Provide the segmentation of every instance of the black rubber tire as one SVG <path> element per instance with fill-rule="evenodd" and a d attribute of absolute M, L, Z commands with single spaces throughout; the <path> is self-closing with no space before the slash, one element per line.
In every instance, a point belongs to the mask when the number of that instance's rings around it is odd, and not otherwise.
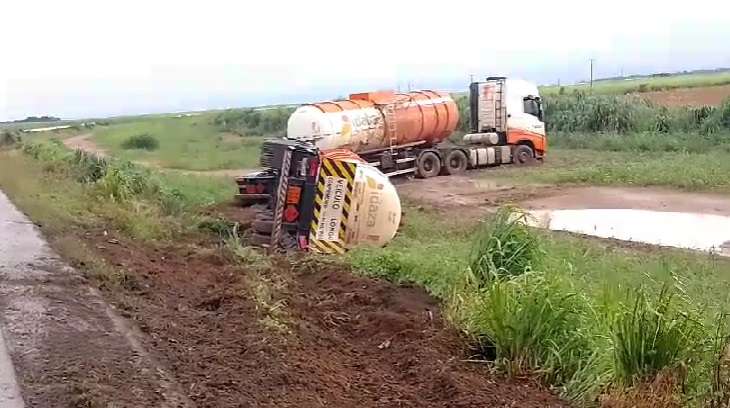
<path fill-rule="evenodd" d="M 435 152 L 431 151 L 425 151 L 420 154 L 417 159 L 416 168 L 416 176 L 422 178 L 428 178 L 436 176 L 440 173 L 441 169 L 441 161 L 439 157 Z"/>
<path fill-rule="evenodd" d="M 266 209 L 262 209 L 264 210 L 257 211 L 255 220 L 252 223 L 252 227 L 253 231 L 262 234 L 271 235 L 273 228 L 273 215 L 270 210 Z"/>
<path fill-rule="evenodd" d="M 255 232 L 262 234 L 266 234 L 270 235 L 272 233 L 273 229 L 273 221 L 261 220 L 256 220 L 252 222 L 252 227 Z"/>
<path fill-rule="evenodd" d="M 446 156 L 444 161 L 442 170 L 445 175 L 459 175 L 465 173 L 468 166 L 468 159 L 465 153 L 461 150 L 451 150 Z"/>
<path fill-rule="evenodd" d="M 519 145 L 514 148 L 512 153 L 513 159 L 513 164 L 520 166 L 531 165 L 535 163 L 535 156 L 533 150 L 527 145 Z"/>

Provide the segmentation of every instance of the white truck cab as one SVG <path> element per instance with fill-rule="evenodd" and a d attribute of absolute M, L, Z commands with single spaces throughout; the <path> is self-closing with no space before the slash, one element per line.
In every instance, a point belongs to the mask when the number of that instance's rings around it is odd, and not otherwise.
<path fill-rule="evenodd" d="M 509 146 L 512 151 L 513 163 L 520 164 L 535 158 L 541 158 L 545 153 L 547 146 L 543 106 L 537 86 L 533 83 L 517 79 L 509 79 L 502 77 L 490 77 L 485 81 L 472 83 L 470 87 L 470 133 L 464 136 L 464 141 L 468 143 L 496 146 Z"/>

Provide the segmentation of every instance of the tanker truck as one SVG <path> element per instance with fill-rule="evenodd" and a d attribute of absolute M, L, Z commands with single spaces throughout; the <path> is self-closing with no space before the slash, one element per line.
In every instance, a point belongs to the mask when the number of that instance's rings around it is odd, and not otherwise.
<path fill-rule="evenodd" d="M 400 200 L 388 177 L 410 174 L 420 178 L 460 174 L 469 169 L 504 164 L 526 165 L 543 159 L 547 146 L 542 103 L 537 87 L 529 82 L 501 77 L 491 77 L 469 86 L 469 132 L 458 142 L 447 140 L 456 130 L 459 120 L 458 107 L 450 95 L 433 91 L 416 91 L 403 94 L 387 91 L 353 94 L 345 100 L 302 105 L 289 117 L 286 137 L 264 142 L 261 155 L 263 171 L 237 178 L 239 189 L 238 200 L 245 205 L 257 203 L 264 206 L 253 225 L 253 242 L 273 248 L 297 248 L 326 253 L 343 252 L 351 247 L 363 244 L 384 245 L 395 235 L 400 218 Z"/>
<path fill-rule="evenodd" d="M 471 83 L 469 91 L 470 116 L 468 126 L 471 132 L 456 143 L 447 139 L 456 131 L 459 120 L 458 106 L 448 94 L 431 91 L 417 91 L 401 94 L 390 92 L 376 92 L 353 94 L 347 100 L 309 104 L 299 107 L 289 118 L 286 138 L 312 144 L 321 150 L 344 149 L 352 151 L 390 176 L 410 174 L 423 178 L 464 173 L 468 169 L 500 164 L 513 163 L 519 165 L 530 164 L 543 157 L 547 149 L 542 104 L 537 87 L 530 82 L 500 77 L 490 77 L 486 81 Z"/>

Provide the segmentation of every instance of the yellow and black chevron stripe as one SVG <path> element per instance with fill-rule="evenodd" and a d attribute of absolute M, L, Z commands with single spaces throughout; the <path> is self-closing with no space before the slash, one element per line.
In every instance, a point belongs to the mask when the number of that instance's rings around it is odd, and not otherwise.
<path fill-rule="evenodd" d="M 318 180 L 313 217 L 310 228 L 310 249 L 314 252 L 326 254 L 337 253 L 341 254 L 345 252 L 345 246 L 347 230 L 347 221 L 351 210 L 354 181 L 357 164 L 355 163 L 323 158 L 321 164 Z M 316 237 L 321 216 L 325 190 L 325 178 L 329 176 L 342 178 L 346 180 L 347 186 L 344 201 L 338 241 L 330 241 L 318 240 Z"/>

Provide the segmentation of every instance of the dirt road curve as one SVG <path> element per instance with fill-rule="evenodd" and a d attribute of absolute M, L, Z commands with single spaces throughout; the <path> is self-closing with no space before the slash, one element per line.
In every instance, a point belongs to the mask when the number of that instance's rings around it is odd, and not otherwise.
<path fill-rule="evenodd" d="M 185 407 L 192 406 L 167 373 L 140 345 L 136 334 L 102 299 L 96 291 L 87 286 L 80 275 L 62 261 L 48 246 L 32 223 L 16 209 L 0 190 L 0 325 L 6 345 L 17 373 L 17 380 L 27 407 L 54 407 L 87 406 L 89 401 L 104 402 L 103 406 Z M 13 408 L 22 406 L 5 349 L 0 341 L 0 407 Z"/>
<path fill-rule="evenodd" d="M 73 150 L 81 150 L 86 152 L 95 154 L 98 156 L 105 157 L 108 155 L 105 149 L 101 148 L 91 139 L 92 135 L 91 133 L 85 133 L 70 138 L 64 139 L 63 142 L 66 147 Z"/>

